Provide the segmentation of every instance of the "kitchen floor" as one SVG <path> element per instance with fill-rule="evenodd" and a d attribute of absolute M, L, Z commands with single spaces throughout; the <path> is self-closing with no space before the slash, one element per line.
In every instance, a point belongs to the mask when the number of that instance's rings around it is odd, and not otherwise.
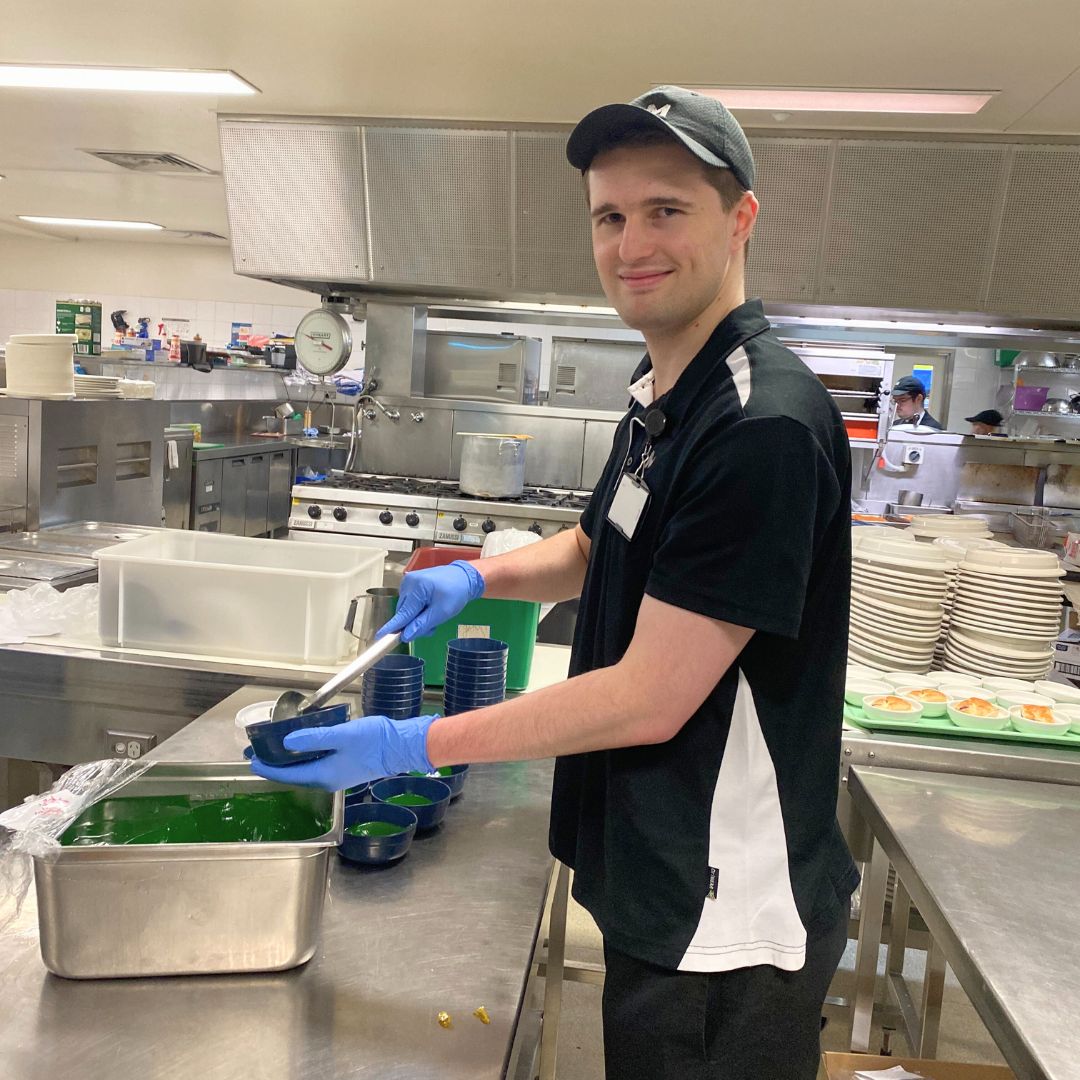
<path fill-rule="evenodd" d="M 564 992 L 558 1051 L 557 1080 L 604 1080 L 601 1016 L 601 989 L 587 985 L 566 983 Z M 1004 1064 L 1001 1055 L 954 976 L 949 970 L 945 987 L 937 1058 L 945 1060 L 987 1064 Z M 593 920 L 585 910 L 571 900 L 567 928 L 567 959 L 603 963 L 602 940 Z M 847 1010 L 829 1008 L 830 1021 L 822 1035 L 822 1050 L 847 1051 L 849 1039 Z M 854 965 L 856 942 L 850 941 L 833 984 L 832 995 L 851 998 L 854 992 Z M 914 1000 L 919 1001 L 924 953 L 909 949 L 905 972 Z M 913 1054 L 898 1032 L 892 1039 L 893 1054 Z M 881 1044 L 881 1028 L 877 1023 L 872 1034 L 871 1049 L 876 1053 Z M 885 950 L 883 946 L 879 964 L 879 978 L 884 971 Z M 879 985 L 878 1000 L 884 1000 L 884 992 Z M 818 1080 L 824 1080 L 824 1071 L 819 1069 Z"/>

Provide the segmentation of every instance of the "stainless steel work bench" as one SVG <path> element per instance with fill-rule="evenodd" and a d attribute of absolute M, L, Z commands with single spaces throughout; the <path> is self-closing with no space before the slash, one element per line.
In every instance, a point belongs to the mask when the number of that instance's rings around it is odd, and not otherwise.
<path fill-rule="evenodd" d="M 334 859 L 319 949 L 308 965 L 278 974 L 71 982 L 46 973 L 39 954 L 35 903 L 32 892 L 16 924 L 0 936 L 0 1073 L 6 1080 L 115 1080 L 151 1076 L 159 1080 L 333 1080 L 362 1077 L 523 1079 L 531 1075 L 541 1016 L 534 975 L 543 944 L 539 933 L 546 900 L 550 902 L 553 862 L 547 848 L 551 766 L 549 762 L 473 766 L 466 787 L 440 830 L 418 838 L 401 864 L 386 868 L 358 868 Z M 259 686 L 241 689 L 152 752 L 162 760 L 236 760 L 240 755 L 232 721 L 238 707 L 271 695 Z M 436 1021 L 441 1009 L 451 1014 L 453 1027 L 445 1031 Z M 493 1022 L 486 1026 L 471 1013 L 484 1004 Z"/>
<path fill-rule="evenodd" d="M 1080 1030 L 1071 1020 L 1074 1004 L 1080 997 L 1080 815 L 1080 792 L 1074 784 L 856 766 L 849 770 L 846 789 L 872 833 L 871 867 L 863 888 L 854 1004 L 853 1049 L 866 1049 L 872 1013 L 888 871 L 895 867 L 897 887 L 892 923 L 901 930 L 891 936 L 887 962 L 888 979 L 897 997 L 918 1055 L 933 1056 L 947 961 L 1019 1080 L 1074 1080 L 1080 1068 Z M 908 905 L 915 904 L 931 934 L 920 1018 L 910 999 L 902 976 Z"/>

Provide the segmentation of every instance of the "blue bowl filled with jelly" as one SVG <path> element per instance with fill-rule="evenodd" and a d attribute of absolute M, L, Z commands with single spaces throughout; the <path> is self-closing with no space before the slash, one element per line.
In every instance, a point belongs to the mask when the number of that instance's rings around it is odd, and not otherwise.
<path fill-rule="evenodd" d="M 344 813 L 344 833 L 338 849 L 340 856 L 350 861 L 367 865 L 383 865 L 397 861 L 407 853 L 417 830 L 417 816 L 409 807 L 377 802 L 347 804 Z"/>
<path fill-rule="evenodd" d="M 451 798 L 450 787 L 440 780 L 424 776 L 418 777 L 403 775 L 381 780 L 371 785 L 371 795 L 374 802 L 406 807 L 416 815 L 418 830 L 425 830 L 438 826 L 446 813 Z"/>
<path fill-rule="evenodd" d="M 423 777 L 427 776 L 440 781 L 449 787 L 452 800 L 462 793 L 470 765 L 440 766 L 435 773 L 430 774 L 418 772 L 411 772 L 405 775 L 416 777 Z"/>
<path fill-rule="evenodd" d="M 291 765 L 318 759 L 333 751 L 295 751 L 287 749 L 284 744 L 285 737 L 292 732 L 309 728 L 335 726 L 346 722 L 349 718 L 349 705 L 341 704 L 303 714 L 292 718 L 276 721 L 272 720 L 248 725 L 245 729 L 254 752 L 265 763 L 276 766 Z"/>

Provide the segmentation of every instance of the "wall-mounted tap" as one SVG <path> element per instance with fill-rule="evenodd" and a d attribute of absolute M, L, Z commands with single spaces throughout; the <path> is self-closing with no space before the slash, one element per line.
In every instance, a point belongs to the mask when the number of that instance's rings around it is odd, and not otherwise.
<path fill-rule="evenodd" d="M 418 424 L 423 422 L 425 415 L 422 411 L 415 411 L 410 414 L 412 421 Z"/>

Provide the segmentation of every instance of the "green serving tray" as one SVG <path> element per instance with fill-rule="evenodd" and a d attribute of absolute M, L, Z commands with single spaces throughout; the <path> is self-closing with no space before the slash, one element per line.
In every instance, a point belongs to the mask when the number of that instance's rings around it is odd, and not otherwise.
<path fill-rule="evenodd" d="M 843 709 L 844 719 L 866 730 L 922 735 L 940 735 L 948 737 L 984 739 L 1003 742 L 1014 742 L 1080 750 L 1080 735 L 1072 732 L 1042 735 L 1017 731 L 1011 728 L 995 731 L 962 728 L 954 724 L 948 716 L 937 718 L 923 718 L 913 721 L 884 720 L 868 718 L 863 710 L 845 703 Z"/>

